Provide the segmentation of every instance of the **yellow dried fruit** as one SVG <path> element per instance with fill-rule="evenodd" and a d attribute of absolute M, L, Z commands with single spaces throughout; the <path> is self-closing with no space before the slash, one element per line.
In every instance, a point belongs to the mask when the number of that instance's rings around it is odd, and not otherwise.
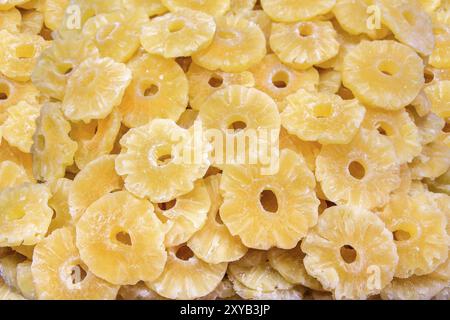
<path fill-rule="evenodd" d="M 274 21 L 289 22 L 295 22 L 301 20 L 309 20 L 320 15 L 323 15 L 331 11 L 337 0 L 261 0 L 261 4 L 264 10 Z"/>
<path fill-rule="evenodd" d="M 230 0 L 161 0 L 162 4 L 166 7 L 173 12 L 180 10 L 182 11 L 186 9 L 189 9 L 201 11 L 213 16 L 216 17 L 222 16 L 230 7 Z"/>

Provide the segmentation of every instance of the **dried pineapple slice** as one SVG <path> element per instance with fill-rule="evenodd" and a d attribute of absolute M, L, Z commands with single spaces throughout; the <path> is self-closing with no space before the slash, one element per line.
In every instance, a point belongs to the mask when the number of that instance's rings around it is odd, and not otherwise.
<path fill-rule="evenodd" d="M 437 139 L 423 147 L 422 152 L 419 156 L 414 159 L 410 166 L 412 173 L 414 179 L 429 178 L 433 179 L 438 177 L 444 174 L 450 167 L 450 145 L 447 141 L 447 134 L 441 134 Z"/>
<path fill-rule="evenodd" d="M 91 40 L 83 37 L 73 38 L 58 38 L 53 41 L 52 46 L 43 51 L 37 62 L 36 66 L 32 73 L 31 78 L 34 84 L 41 92 L 54 98 L 63 101 L 67 84 L 69 78 L 82 62 L 88 58 L 99 58 L 99 51 Z"/>
<path fill-rule="evenodd" d="M 362 122 L 366 111 L 364 107 L 356 100 L 344 100 L 337 95 L 325 93 L 317 93 L 309 92 L 303 89 L 299 89 L 296 93 L 291 95 L 286 98 L 286 105 L 284 110 L 281 115 L 282 125 L 287 129 L 289 133 L 294 134 L 303 140 L 310 141 L 317 141 L 323 145 L 330 144 L 346 144 L 350 143 L 357 133 Z"/>
<path fill-rule="evenodd" d="M 410 115 L 414 120 L 415 124 L 418 128 L 421 139 L 422 145 L 426 145 L 438 139 L 441 134 L 445 126 L 445 120 L 441 118 L 434 113 L 431 112 L 423 116 L 419 116 L 415 110 L 407 109 Z"/>
<path fill-rule="evenodd" d="M 337 206 L 326 209 L 319 218 L 318 224 L 307 236 L 300 246 L 305 255 L 304 264 L 308 273 L 318 279 L 326 290 L 331 290 L 335 299 L 365 299 L 372 295 L 378 294 L 393 278 L 398 259 L 396 248 L 392 235 L 377 215 L 363 208 L 348 206 Z"/>
<path fill-rule="evenodd" d="M 44 14 L 38 11 L 33 10 L 33 11 L 24 12 L 22 15 L 22 23 L 20 29 L 21 33 L 39 34 L 41 31 L 43 27 L 44 23 Z"/>
<path fill-rule="evenodd" d="M 227 276 L 225 276 L 221 282 L 219 284 L 214 290 L 214 291 L 205 296 L 198 298 L 198 300 L 214 300 L 231 299 L 236 296 L 236 293 L 233 287 L 233 283 L 229 280 Z"/>
<path fill-rule="evenodd" d="M 50 224 L 53 213 L 47 204 L 50 197 L 49 189 L 42 185 L 32 184 L 28 183 L 17 187 L 4 190 L 0 193 L 0 246 L 17 246 L 23 244 L 28 245 L 32 245 L 37 243 L 44 238 Z"/>
<path fill-rule="evenodd" d="M 302 71 L 295 70 L 285 65 L 279 60 L 275 54 L 270 54 L 265 56 L 261 62 L 250 70 L 253 74 L 255 79 L 255 88 L 260 90 L 271 96 L 274 100 L 280 104 L 285 98 L 301 89 L 305 89 L 313 91 L 316 90 L 319 83 L 319 74 L 316 69 L 312 68 Z"/>
<path fill-rule="evenodd" d="M 89 270 L 81 259 L 79 251 L 75 245 L 75 230 L 71 228 L 62 228 L 54 232 L 36 246 L 31 267 L 32 274 L 34 281 L 37 297 L 40 299 L 82 300 L 99 299 L 106 300 L 115 299 L 118 291 L 119 287 L 111 284 L 97 277 Z"/>
<path fill-rule="evenodd" d="M 427 192 L 415 192 L 411 195 L 401 194 L 394 194 L 388 204 L 380 214 L 381 219 L 385 222 L 387 228 L 393 233 L 399 257 L 399 263 L 396 270 L 395 276 L 401 278 L 407 278 L 413 275 L 424 275 L 433 271 L 441 264 L 446 261 L 448 254 L 448 242 L 446 230 L 446 217 L 433 200 L 432 196 Z"/>
<path fill-rule="evenodd" d="M 441 4 L 440 5 L 432 14 L 432 20 L 434 23 L 450 25 L 450 1 L 446 0 L 441 0 Z"/>
<path fill-rule="evenodd" d="M 73 121 L 83 121 L 86 123 L 94 119 L 104 119 L 110 114 L 114 107 L 120 104 L 125 91 L 132 79 L 132 73 L 124 64 L 118 63 L 109 58 L 88 58 L 78 66 L 68 80 L 64 98 L 62 104 L 62 109 L 66 117 Z M 82 92 L 78 89 L 82 87 Z"/>
<path fill-rule="evenodd" d="M 45 0 L 43 9 L 45 26 L 51 30 L 56 30 L 59 28 L 63 21 L 66 9 L 70 4 L 70 0 Z"/>
<path fill-rule="evenodd" d="M 4 11 L 0 11 L 0 30 L 6 30 L 12 33 L 14 33 L 18 32 L 21 24 L 22 18 L 20 11 L 15 8 L 12 8 L 12 9 Z"/>
<path fill-rule="evenodd" d="M 231 85 L 240 85 L 248 87 L 253 87 L 255 84 L 255 79 L 251 72 L 247 71 L 239 73 L 230 73 L 219 71 L 212 71 L 203 68 L 193 63 L 190 67 L 187 76 L 189 83 L 189 105 L 195 110 L 199 110 L 201 107 L 210 96 L 217 91 L 225 88 Z"/>
<path fill-rule="evenodd" d="M 389 285 L 385 287 L 381 293 L 382 299 L 387 300 L 430 300 L 448 285 L 447 281 L 437 279 L 427 275 L 423 276 L 415 276 L 405 279 L 394 279 Z"/>
<path fill-rule="evenodd" d="M 444 81 L 439 81 L 436 83 L 426 87 L 424 90 L 427 96 L 431 102 L 431 107 L 432 111 L 442 118 L 450 118 L 450 80 L 446 80 Z"/>
<path fill-rule="evenodd" d="M 316 167 L 316 159 L 319 153 L 322 146 L 319 143 L 315 142 L 304 141 L 298 138 L 297 136 L 289 134 L 283 127 L 280 132 L 280 143 L 279 141 L 280 150 L 287 148 L 303 156 L 309 169 L 314 172 Z"/>
<path fill-rule="evenodd" d="M 253 10 L 240 14 L 242 15 L 247 19 L 252 22 L 253 22 L 260 28 L 264 35 L 266 40 L 266 46 L 267 52 L 271 52 L 269 40 L 270 40 L 270 36 L 272 25 L 272 21 L 268 15 L 262 10 Z"/>
<path fill-rule="evenodd" d="M 242 72 L 259 63 L 264 57 L 266 53 L 266 41 L 262 30 L 254 23 L 240 16 L 229 15 L 216 18 L 216 33 L 210 46 L 193 54 L 192 58 L 195 63 L 200 66 L 213 71 L 219 69 L 226 72 Z"/>
<path fill-rule="evenodd" d="M 284 279 L 290 283 L 303 286 L 315 290 L 323 291 L 321 284 L 314 278 L 307 273 L 303 261 L 305 254 L 301 250 L 300 243 L 294 249 L 288 250 L 284 250 L 276 248 L 272 248 L 268 253 L 268 259 L 271 267 L 281 274 Z"/>
<path fill-rule="evenodd" d="M 62 178 L 51 181 L 48 185 L 52 195 L 48 202 L 49 206 L 53 209 L 54 213 L 51 223 L 49 227 L 48 234 L 52 233 L 54 230 L 65 227 L 73 225 L 73 220 L 71 214 L 70 216 L 68 201 L 69 193 L 72 187 L 73 181 L 65 178 Z"/>
<path fill-rule="evenodd" d="M 419 155 L 422 149 L 421 140 L 418 129 L 417 128 L 407 112 L 403 110 L 395 111 L 386 111 L 374 109 L 368 109 L 362 127 L 371 130 L 378 130 L 383 135 L 387 136 L 392 142 L 395 148 L 398 159 L 401 165 L 402 164 L 409 162 L 415 157 Z"/>
<path fill-rule="evenodd" d="M 10 145 L 18 148 L 21 152 L 30 153 L 33 142 L 33 135 L 36 129 L 36 125 L 35 121 L 39 116 L 40 110 L 40 106 L 32 105 L 24 101 L 21 101 L 16 105 L 9 107 L 7 111 L 7 120 L 2 124 L 3 132 L 3 138 L 7 140 Z"/>
<path fill-rule="evenodd" d="M 342 84 L 342 76 L 340 72 L 331 69 L 327 69 L 320 72 L 320 81 L 318 85 L 318 91 L 320 92 L 324 92 L 334 94 L 336 94 L 339 90 Z"/>
<path fill-rule="evenodd" d="M 40 110 L 40 115 L 37 119 L 36 124 L 36 130 L 33 138 L 34 142 L 31 150 L 33 157 L 33 169 L 34 177 L 41 182 L 64 177 L 66 167 L 70 166 L 73 162 L 73 158 L 77 148 L 77 144 L 69 138 L 70 124 L 64 117 L 62 113 L 60 104 L 52 103 L 45 103 Z"/>
<path fill-rule="evenodd" d="M 225 275 L 228 263 L 213 264 L 209 264 L 197 258 L 187 246 L 168 248 L 168 259 L 164 271 L 159 278 L 151 282 L 145 282 L 149 287 L 160 295 L 167 298 L 174 299 L 192 299 L 204 296 L 212 292 L 220 283 Z"/>
<path fill-rule="evenodd" d="M 119 109 L 122 115 L 124 124 L 131 128 L 142 126 L 157 118 L 171 119 L 176 121 L 187 106 L 189 89 L 187 79 L 183 71 L 173 60 L 165 59 L 161 57 L 144 54 L 127 64 L 133 74 L 133 78 L 125 93 Z"/>
<path fill-rule="evenodd" d="M 16 253 L 14 253 L 0 259 L 0 276 L 10 288 L 17 290 L 18 289 L 17 276 L 17 265 L 26 259 L 21 255 Z"/>
<path fill-rule="evenodd" d="M 16 292 L 12 290 L 3 282 L 1 278 L 0 279 L 0 301 L 5 300 L 25 300 L 23 296 Z"/>
<path fill-rule="evenodd" d="M 21 294 L 27 299 L 33 300 L 36 299 L 36 294 L 31 269 L 31 261 L 25 261 L 17 264 L 16 274 L 17 280 L 17 287 Z"/>
<path fill-rule="evenodd" d="M 129 60 L 138 49 L 140 44 L 139 37 L 141 28 L 148 19 L 147 15 L 142 10 L 128 11 L 121 10 L 97 15 L 89 20 L 84 24 L 82 32 L 83 36 L 94 40 L 95 44 L 99 50 L 102 57 L 108 57 L 113 59 L 118 62 L 125 62 Z"/>
<path fill-rule="evenodd" d="M 430 55 L 434 47 L 435 43 L 432 26 L 432 22 L 430 17 L 422 8 L 418 0 L 398 0 L 394 1 L 390 0 L 375 0 L 375 4 L 381 11 L 381 22 L 390 29 L 398 40 L 407 45 L 413 48 L 419 53 L 423 55 Z"/>
<path fill-rule="evenodd" d="M 136 284 L 139 280 L 152 281 L 162 273 L 166 262 L 166 252 L 163 244 L 164 238 L 163 226 L 154 213 L 153 207 L 149 201 L 135 198 L 125 190 L 105 195 L 89 206 L 78 222 L 76 228 L 76 242 L 82 260 L 94 274 L 111 283 L 124 285 L 129 284 Z"/>
<path fill-rule="evenodd" d="M 277 290 L 287 290 L 293 288 L 293 284 L 286 281 L 276 270 L 271 267 L 266 251 L 250 250 L 244 257 L 237 261 L 230 263 L 228 270 L 228 274 L 248 288 L 254 290 L 265 292 L 269 292 Z"/>
<path fill-rule="evenodd" d="M 389 199 L 390 192 L 395 190 L 400 186 L 399 165 L 395 150 L 390 140 L 377 132 L 362 129 L 349 145 L 331 145 L 323 146 L 316 162 L 316 178 L 320 182 L 324 193 L 329 200 L 339 204 L 347 203 L 364 207 L 371 209 L 386 204 Z"/>
<path fill-rule="evenodd" d="M 261 290 L 254 290 L 249 288 L 244 285 L 239 281 L 230 275 L 228 275 L 233 284 L 233 288 L 238 296 L 243 299 L 250 300 L 303 300 L 304 295 L 303 294 L 304 289 L 297 287 L 285 290 L 277 290 L 265 292 Z"/>
<path fill-rule="evenodd" d="M 219 211 L 223 200 L 220 194 L 220 175 L 214 175 L 208 177 L 204 180 L 208 193 L 211 204 L 208 214 L 207 220 L 204 226 L 190 238 L 187 244 L 190 249 L 194 252 L 195 256 L 208 263 L 215 264 L 234 261 L 239 259 L 247 252 L 247 248 L 243 245 L 238 236 L 232 236 L 227 228 L 220 219 Z"/>
<path fill-rule="evenodd" d="M 429 58 L 429 64 L 437 68 L 450 68 L 450 56 L 449 52 L 450 40 L 450 25 L 440 25 L 438 26 L 434 26 L 434 31 L 436 42 L 434 49 Z"/>
<path fill-rule="evenodd" d="M 331 11 L 337 0 L 261 0 L 261 4 L 264 10 L 274 21 L 287 22 L 295 22 L 301 20 L 309 20 L 320 15 L 323 15 Z"/>
<path fill-rule="evenodd" d="M 33 105 L 38 102 L 39 91 L 33 84 L 29 82 L 23 83 L 17 82 L 0 75 L 0 124 L 1 122 L 2 114 L 10 107 L 18 104 L 18 103 L 23 101 Z"/>
<path fill-rule="evenodd" d="M 165 300 L 167 299 L 159 295 L 154 291 L 147 287 L 144 282 L 140 281 L 135 285 L 131 285 L 121 286 L 121 287 L 118 293 L 118 297 L 122 300 Z"/>
<path fill-rule="evenodd" d="M 198 51 L 204 49 L 210 45 L 213 39 L 216 29 L 216 25 L 213 17 L 202 12 L 186 9 L 182 9 L 184 10 L 166 14 L 163 16 L 155 18 L 148 22 L 142 27 L 140 39 L 143 48 L 148 52 L 152 54 L 160 55 L 166 58 L 171 58 L 189 56 Z"/>
<path fill-rule="evenodd" d="M 79 220 L 79 219 L 90 205 L 103 196 L 114 191 L 121 190 L 123 187 L 123 182 L 121 178 L 115 171 L 115 155 L 105 155 L 94 160 L 88 164 L 77 174 L 69 191 L 68 200 L 70 214 L 75 222 Z M 94 184 L 96 188 L 91 188 Z"/>
<path fill-rule="evenodd" d="M 116 170 L 119 175 L 124 176 L 125 188 L 137 196 L 142 197 L 148 197 L 153 202 L 159 203 L 167 202 L 194 189 L 194 181 L 202 177 L 206 172 L 209 166 L 208 152 L 210 151 L 210 145 L 202 135 L 199 140 L 193 133 L 176 125 L 172 120 L 156 119 L 147 125 L 132 129 L 121 138 L 122 151 L 116 160 Z"/>
<path fill-rule="evenodd" d="M 0 191 L 5 189 L 14 187 L 28 182 L 32 182 L 23 167 L 11 161 L 8 160 L 0 162 Z"/>
<path fill-rule="evenodd" d="M 284 23 L 273 23 L 272 26 L 270 40 L 270 45 L 272 49 L 281 61 L 286 64 L 300 70 L 305 70 L 315 65 L 317 65 L 329 60 L 338 55 L 340 45 L 337 39 L 337 34 L 330 21 L 311 21 L 309 22 L 302 22 L 286 24 Z"/>
<path fill-rule="evenodd" d="M 83 169 L 87 164 L 103 155 L 110 153 L 113 149 L 115 140 L 119 132 L 121 124 L 121 116 L 118 110 L 114 109 L 107 118 L 100 120 L 93 120 L 87 124 L 81 122 L 72 124 L 72 129 L 70 133 L 71 138 L 78 143 L 78 148 L 75 154 L 75 162 L 78 168 Z"/>
<path fill-rule="evenodd" d="M 343 84 L 352 91 L 355 96 L 363 103 L 369 106 L 390 110 L 398 110 L 410 104 L 418 95 L 424 84 L 424 68 L 422 59 L 410 48 L 406 46 L 391 40 L 383 40 L 381 41 L 363 41 L 345 56 L 343 67 Z"/>
<path fill-rule="evenodd" d="M 168 9 L 162 4 L 161 0 L 129 0 L 125 2 L 125 8 L 131 11 L 137 9 L 135 8 L 139 8 L 139 10 L 143 10 L 147 15 L 147 16 L 151 18 L 157 15 L 163 14 L 164 13 L 168 11 Z"/>
<path fill-rule="evenodd" d="M 220 186 L 224 199 L 223 203 L 220 208 L 220 216 L 232 235 L 238 235 L 246 246 L 252 248 L 266 250 L 274 246 L 285 249 L 291 249 L 303 238 L 311 227 L 315 225 L 317 221 L 319 201 L 316 197 L 314 190 L 315 186 L 315 180 L 312 173 L 308 168 L 303 157 L 287 149 L 281 151 L 279 171 L 273 175 L 263 175 L 258 167 L 249 165 L 233 166 L 225 166 Z"/>
<path fill-rule="evenodd" d="M 191 192 L 176 198 L 170 202 L 160 203 L 155 206 L 155 212 L 160 220 L 165 224 L 166 230 L 165 240 L 164 243 L 166 247 L 172 247 L 183 244 L 188 240 L 198 231 L 202 228 L 206 221 L 208 211 L 211 205 L 207 189 L 202 179 L 195 182 L 194 188 Z"/>
<path fill-rule="evenodd" d="M 229 10 L 230 6 L 230 0 L 161 0 L 162 4 L 166 7 L 173 12 L 180 10 L 181 11 L 188 9 L 196 10 L 204 12 L 215 17 L 222 16 L 225 12 Z"/>
<path fill-rule="evenodd" d="M 32 170 L 32 159 L 31 154 L 21 152 L 16 148 L 11 146 L 4 140 L 0 142 L 0 163 L 5 161 L 9 161 L 13 162 L 25 170 L 30 180 L 34 181 Z"/>
<path fill-rule="evenodd" d="M 32 71 L 36 64 L 38 58 L 41 53 L 49 44 L 41 36 L 24 33 L 11 33 L 6 30 L 0 30 L 0 37 L 2 46 L 2 50 L 0 52 L 0 71 L 9 78 L 14 80 L 24 82 L 29 80 Z"/>

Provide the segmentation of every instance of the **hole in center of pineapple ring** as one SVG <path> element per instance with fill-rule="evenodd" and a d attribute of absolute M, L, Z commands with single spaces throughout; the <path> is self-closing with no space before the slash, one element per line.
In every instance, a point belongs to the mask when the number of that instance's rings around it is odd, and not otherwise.
<path fill-rule="evenodd" d="M 218 88 L 218 87 L 222 86 L 223 82 L 223 77 L 219 75 L 215 74 L 213 74 L 210 78 L 208 82 L 209 85 L 214 88 Z"/>
<path fill-rule="evenodd" d="M 73 66 L 70 64 L 61 64 L 57 66 L 57 71 L 61 74 L 65 75 L 70 74 L 73 70 Z"/>
<path fill-rule="evenodd" d="M 408 23 L 408 24 L 413 25 L 415 25 L 416 21 L 415 14 L 410 11 L 404 11 L 402 14 L 404 18 Z"/>
<path fill-rule="evenodd" d="M 442 131 L 445 133 L 450 133 L 450 122 L 446 122 L 446 123 Z"/>
<path fill-rule="evenodd" d="M 243 121 L 235 121 L 231 123 L 228 128 L 230 130 L 235 130 L 233 131 L 238 132 L 245 129 L 247 126 L 247 124 Z"/>
<path fill-rule="evenodd" d="M 355 249 L 350 245 L 345 245 L 340 248 L 340 254 L 345 263 L 349 264 L 353 263 L 356 259 L 357 257 L 357 253 Z"/>
<path fill-rule="evenodd" d="M 308 37 L 312 35 L 313 33 L 313 29 L 312 25 L 308 24 L 301 24 L 298 29 L 298 32 L 301 37 Z"/>
<path fill-rule="evenodd" d="M 128 233 L 124 231 L 120 231 L 115 235 L 115 239 L 119 242 L 125 245 L 130 246 L 132 245 L 132 241 L 130 236 L 129 233 Z"/>
<path fill-rule="evenodd" d="M 185 245 L 183 245 L 179 247 L 176 252 L 176 256 L 178 259 L 186 261 L 193 257 L 194 255 L 193 251 L 187 246 Z"/>
<path fill-rule="evenodd" d="M 10 94 L 10 88 L 8 84 L 6 83 L 0 83 L 0 100 L 7 100 L 9 98 Z"/>
<path fill-rule="evenodd" d="M 286 88 L 289 82 L 289 75 L 286 71 L 282 70 L 281 71 L 277 71 L 272 77 L 272 84 L 277 88 L 281 88 L 279 89 Z"/>
<path fill-rule="evenodd" d="M 177 32 L 181 30 L 185 27 L 185 22 L 182 20 L 177 20 L 170 22 L 170 23 L 168 27 L 168 31 L 172 33 Z"/>
<path fill-rule="evenodd" d="M 97 31 L 96 36 L 96 40 L 99 42 L 103 42 L 115 32 L 118 27 L 119 29 L 119 23 L 111 23 L 104 26 L 103 26 Z"/>
<path fill-rule="evenodd" d="M 388 124 L 385 122 L 379 122 L 377 126 L 376 127 L 378 131 L 381 135 L 390 136 L 392 135 L 393 131 L 392 127 Z"/>
<path fill-rule="evenodd" d="M 381 62 L 378 67 L 379 71 L 385 75 L 389 76 L 393 76 L 396 75 L 399 71 L 400 70 L 398 66 L 394 61 L 390 60 L 385 60 Z"/>
<path fill-rule="evenodd" d="M 394 240 L 397 241 L 406 241 L 410 239 L 411 238 L 411 234 L 407 231 L 403 230 L 397 230 L 393 232 Z"/>
<path fill-rule="evenodd" d="M 86 278 L 87 274 L 86 270 L 79 264 L 77 264 L 72 268 L 70 276 L 71 278 L 72 284 L 76 284 L 81 282 Z"/>
<path fill-rule="evenodd" d="M 176 199 L 170 200 L 172 201 L 162 203 L 158 203 L 158 207 L 163 211 L 166 211 L 172 209 L 176 204 L 177 200 Z"/>
<path fill-rule="evenodd" d="M 429 70 L 425 70 L 424 73 L 425 83 L 428 84 L 432 82 L 433 82 L 433 81 L 435 77 L 434 73 L 433 72 Z"/>
<path fill-rule="evenodd" d="M 366 171 L 364 166 L 358 161 L 353 161 L 349 164 L 348 169 L 348 170 L 351 176 L 356 179 L 360 180 L 364 178 L 366 174 Z"/>
<path fill-rule="evenodd" d="M 278 210 L 278 202 L 277 198 L 275 194 L 272 190 L 266 189 L 261 192 L 260 197 L 260 201 L 261 205 L 265 211 L 272 213 L 276 213 Z"/>
<path fill-rule="evenodd" d="M 163 166 L 167 164 L 172 160 L 172 156 L 169 154 L 166 154 L 162 155 L 157 158 L 157 162 L 159 166 Z"/>
<path fill-rule="evenodd" d="M 146 97 L 150 97 L 156 95 L 159 91 L 159 87 L 157 85 L 153 84 L 148 84 L 150 85 L 144 86 L 142 91 L 144 96 Z"/>
<path fill-rule="evenodd" d="M 223 31 L 218 31 L 217 34 L 218 37 L 224 40 L 231 40 L 236 38 L 237 37 L 236 33 L 230 30 L 221 30 Z"/>
<path fill-rule="evenodd" d="M 31 44 L 23 44 L 16 47 L 16 57 L 20 59 L 25 59 L 34 57 L 35 53 L 35 46 Z"/>
<path fill-rule="evenodd" d="M 331 104 L 329 103 L 318 103 L 320 104 L 315 105 L 313 109 L 313 113 L 316 118 L 326 118 L 330 117 L 333 113 L 333 108 Z"/>

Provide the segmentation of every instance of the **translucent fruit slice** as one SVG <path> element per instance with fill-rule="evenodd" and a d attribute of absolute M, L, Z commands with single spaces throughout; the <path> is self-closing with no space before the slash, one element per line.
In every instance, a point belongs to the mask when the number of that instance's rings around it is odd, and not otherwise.
<path fill-rule="evenodd" d="M 18 289 L 23 296 L 27 299 L 33 300 L 36 299 L 36 294 L 35 287 L 31 270 L 31 261 L 25 261 L 18 264 L 16 269 L 17 285 Z"/>
<path fill-rule="evenodd" d="M 287 22 L 295 22 L 301 20 L 310 20 L 315 17 L 325 14 L 332 10 L 337 0 L 261 0 L 261 4 L 264 10 L 274 21 Z"/>
<path fill-rule="evenodd" d="M 20 102 L 26 102 L 35 105 L 38 101 L 39 91 L 31 82 L 27 82 L 23 83 L 14 81 L 0 74 L 0 97 L 3 99 L 0 99 L 0 124 L 2 120 L 2 114 L 10 107 L 16 105 Z"/>
<path fill-rule="evenodd" d="M 11 8 L 13 9 L 2 11 L 0 11 L 0 29 L 3 29 L 13 33 L 19 31 L 21 23 L 22 18 L 21 14 L 19 10 L 15 8 Z"/>
<path fill-rule="evenodd" d="M 392 234 L 385 226 L 382 220 L 375 214 L 363 208 L 348 206 L 336 206 L 326 209 L 319 218 L 317 226 L 310 232 L 302 243 L 301 248 L 306 255 L 304 262 L 307 272 L 320 281 L 325 290 L 331 290 L 335 299 L 366 299 L 372 295 L 379 294 L 382 289 L 392 281 L 398 261 L 398 257 Z"/>
<path fill-rule="evenodd" d="M 10 289 L 3 281 L 0 277 L 0 300 L 24 300 L 24 297 L 15 291 Z"/>
<path fill-rule="evenodd" d="M 57 30 L 60 26 L 63 20 L 66 9 L 70 4 L 70 0 L 46 0 L 44 4 L 43 13 L 44 13 L 45 25 L 48 28 L 52 30 Z"/>
<path fill-rule="evenodd" d="M 168 248 L 168 259 L 164 271 L 159 278 L 154 281 L 146 283 L 149 287 L 157 292 L 161 296 L 172 299 L 182 299 L 184 300 L 198 298 L 206 295 L 212 292 L 220 283 L 225 275 L 228 263 L 213 264 L 209 264 L 197 258 L 187 246 L 183 246 Z"/>
<path fill-rule="evenodd" d="M 0 162 L 0 191 L 9 188 L 15 187 L 28 182 L 32 182 L 30 178 L 23 167 L 19 165 L 14 162 L 7 160 Z"/>
<path fill-rule="evenodd" d="M 429 58 L 429 64 L 437 68 L 450 68 L 450 55 L 448 49 L 450 45 L 450 25 L 435 25 L 433 29 L 434 31 L 436 41 L 434 49 Z"/>
<path fill-rule="evenodd" d="M 73 183 L 73 181 L 66 178 L 61 178 L 52 181 L 48 183 L 49 188 L 52 195 L 48 202 L 49 206 L 53 209 L 54 215 L 53 215 L 51 223 L 49 227 L 48 234 L 52 233 L 54 230 L 59 229 L 64 227 L 73 226 L 73 221 L 72 217 L 69 212 L 68 199 L 69 193 Z"/>
<path fill-rule="evenodd" d="M 230 0 L 161 0 L 164 6 L 168 8 L 170 11 L 174 12 L 179 10 L 182 11 L 186 9 L 189 9 L 201 11 L 213 16 L 216 17 L 222 16 L 230 7 Z"/>
<path fill-rule="evenodd" d="M 129 285 L 121 286 L 118 295 L 118 299 L 123 300 L 165 300 L 167 299 L 159 295 L 154 291 L 149 288 L 144 282 L 140 281 L 135 285 Z"/>
<path fill-rule="evenodd" d="M 105 195 L 88 207 L 78 222 L 76 228 L 76 243 L 83 261 L 94 274 L 111 283 L 124 285 L 129 284 L 135 284 L 140 280 L 151 281 L 157 278 L 163 271 L 167 256 L 163 243 L 164 239 L 163 225 L 154 213 L 152 204 L 147 200 L 137 199 L 125 190 Z"/>
<path fill-rule="evenodd" d="M 75 230 L 71 228 L 62 228 L 54 232 L 36 246 L 33 258 L 31 269 L 38 299 L 46 300 L 50 299 L 61 300 L 89 300 L 93 299 L 110 300 L 115 299 L 118 291 L 119 287 L 111 284 L 95 276 L 87 267 L 83 262 L 80 257 L 79 251 L 75 245 Z"/>
<path fill-rule="evenodd" d="M 433 112 L 442 118 L 446 118 L 450 117 L 450 83 L 449 79 L 444 81 L 439 81 L 431 85 L 426 87 L 424 90 L 431 103 L 431 108 Z"/>
<path fill-rule="evenodd" d="M 405 279 L 394 279 L 381 293 L 382 299 L 387 300 L 430 300 L 449 284 L 444 280 L 437 279 L 427 275 L 424 276 L 415 276 Z"/>
<path fill-rule="evenodd" d="M 444 174 L 450 167 L 450 143 L 447 142 L 447 135 L 442 133 L 437 139 L 430 143 L 424 146 L 420 155 L 413 160 L 410 166 L 412 173 L 414 179 L 429 178 L 433 179 L 438 177 Z"/>

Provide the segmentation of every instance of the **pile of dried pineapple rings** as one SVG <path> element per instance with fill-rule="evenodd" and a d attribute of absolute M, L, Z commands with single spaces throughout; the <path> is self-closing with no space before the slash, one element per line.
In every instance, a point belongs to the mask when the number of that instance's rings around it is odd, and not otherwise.
<path fill-rule="evenodd" d="M 8 0 L 0 4 L 0 299 L 449 299 L 450 265 L 448 261 L 450 197 L 450 0 Z M 235 148 L 217 147 L 206 133 L 196 137 L 198 126 L 234 141 L 258 130 L 269 130 L 275 139 L 258 138 L 257 143 L 276 151 L 277 170 L 264 172 L 261 162 L 218 162 L 212 154 L 224 151 L 226 156 Z M 191 163 L 180 157 L 187 149 L 201 156 Z M 244 148 L 245 158 L 260 154 L 249 146 Z"/>

